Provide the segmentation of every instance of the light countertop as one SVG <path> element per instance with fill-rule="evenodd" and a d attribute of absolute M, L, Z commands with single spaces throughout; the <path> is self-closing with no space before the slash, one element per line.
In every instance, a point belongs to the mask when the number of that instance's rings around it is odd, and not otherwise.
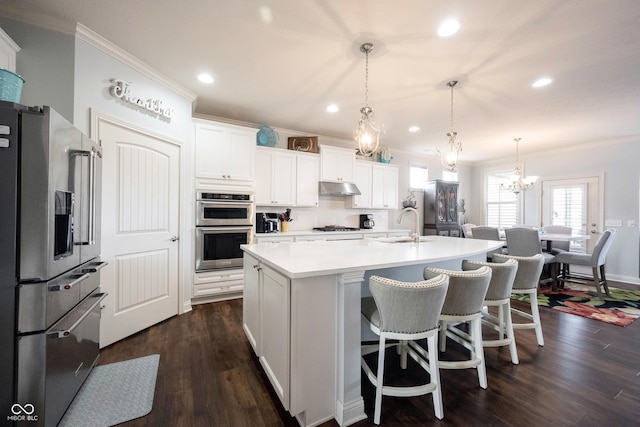
<path fill-rule="evenodd" d="M 480 254 L 502 247 L 503 242 L 440 236 L 423 236 L 419 244 L 412 242 L 399 242 L 389 243 L 385 241 L 391 239 L 370 239 L 331 241 L 265 243 L 242 245 L 242 250 L 270 266 L 290 278 L 300 278 L 367 270 L 422 264 L 444 261 Z"/>
<path fill-rule="evenodd" d="M 266 237 L 298 236 L 307 236 L 311 235 L 316 236 L 326 236 L 347 234 L 358 235 L 358 234 L 369 235 L 373 234 L 402 233 L 408 234 L 412 231 L 408 229 L 383 229 L 375 228 L 373 229 L 365 229 L 346 231 L 329 231 L 307 230 L 293 230 L 285 232 L 265 233 L 256 233 L 256 236 L 261 238 Z"/>

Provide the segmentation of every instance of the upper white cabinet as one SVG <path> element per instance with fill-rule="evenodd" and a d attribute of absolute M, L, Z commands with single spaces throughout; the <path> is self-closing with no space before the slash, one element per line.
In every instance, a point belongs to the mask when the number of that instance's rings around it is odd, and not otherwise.
<path fill-rule="evenodd" d="M 398 181 L 399 173 L 396 167 L 388 165 L 374 164 L 372 167 L 372 208 L 393 209 L 398 209 Z"/>
<path fill-rule="evenodd" d="M 296 204 L 296 153 L 288 150 L 256 147 L 256 176 L 255 197 L 256 205 L 285 205 L 292 206 Z"/>
<path fill-rule="evenodd" d="M 256 147 L 256 176 L 255 197 L 256 205 L 263 206 L 297 206 L 318 207 L 318 188 L 320 161 L 318 154 L 313 154 L 274 148 Z"/>
<path fill-rule="evenodd" d="M 364 161 L 356 161 L 354 168 L 354 181 L 361 193 L 360 195 L 352 196 L 352 208 L 372 208 L 372 195 L 371 191 L 372 185 L 372 162 Z"/>
<path fill-rule="evenodd" d="M 321 181 L 338 181 L 353 182 L 355 157 L 355 151 L 351 149 L 342 148 L 323 145 L 320 150 L 321 158 Z"/>
<path fill-rule="evenodd" d="M 200 180 L 209 180 L 214 184 L 253 185 L 255 177 L 255 157 L 257 129 L 203 120 L 194 119 L 195 167 L 196 186 L 202 186 Z"/>
<path fill-rule="evenodd" d="M 316 154 L 296 153 L 297 164 L 296 181 L 296 206 L 303 206 L 317 207 L 319 203 L 319 190 L 318 185 L 320 174 L 320 157 Z"/>
<path fill-rule="evenodd" d="M 16 71 L 16 55 L 19 50 L 20 52 L 20 48 L 0 27 L 0 67 L 8 70 L 14 72 Z"/>

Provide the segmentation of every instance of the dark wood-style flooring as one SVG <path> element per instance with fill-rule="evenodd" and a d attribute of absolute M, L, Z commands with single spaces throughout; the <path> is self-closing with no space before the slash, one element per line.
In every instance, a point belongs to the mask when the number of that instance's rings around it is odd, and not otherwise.
<path fill-rule="evenodd" d="M 431 396 L 408 398 L 383 397 L 381 424 L 385 426 L 417 426 L 430 425 L 453 426 L 621 426 L 640 425 L 640 320 L 625 328 L 541 308 L 545 346 L 538 347 L 533 330 L 518 330 L 516 334 L 520 365 L 511 365 L 507 348 L 486 348 L 485 353 L 489 388 L 483 390 L 479 387 L 475 370 L 441 370 L 445 418 L 441 421 L 434 417 Z M 152 413 L 120 426 L 297 426 L 297 422 L 283 410 L 242 331 L 242 299 L 228 301 L 194 306 L 191 312 L 174 317 L 101 350 L 100 364 L 105 364 L 158 353 L 160 362 Z M 355 424 L 359 427 L 372 426 L 374 389 L 363 375 L 362 390 L 369 419 Z M 386 376 L 389 380 L 403 382 L 407 375 L 397 367 L 395 352 L 389 351 Z M 410 365 L 407 372 L 421 372 Z M 334 420 L 322 426 L 338 426 Z M 447 351 L 456 352 L 453 344 Z"/>

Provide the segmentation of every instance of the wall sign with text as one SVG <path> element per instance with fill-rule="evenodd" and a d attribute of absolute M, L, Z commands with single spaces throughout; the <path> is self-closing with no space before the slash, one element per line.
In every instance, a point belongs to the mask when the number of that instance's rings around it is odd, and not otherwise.
<path fill-rule="evenodd" d="M 158 118 L 171 120 L 174 110 L 174 109 L 164 104 L 163 100 L 156 98 L 143 98 L 132 92 L 131 88 L 133 84 L 120 79 L 112 79 L 113 86 L 110 87 L 110 91 L 113 96 L 138 107 L 139 108 L 157 115 Z"/>

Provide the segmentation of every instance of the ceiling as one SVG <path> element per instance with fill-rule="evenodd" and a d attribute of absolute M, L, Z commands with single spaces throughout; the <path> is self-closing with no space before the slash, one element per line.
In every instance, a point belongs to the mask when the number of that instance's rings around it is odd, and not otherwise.
<path fill-rule="evenodd" d="M 374 109 L 376 121 L 386 127 L 380 145 L 416 153 L 434 154 L 437 146 L 445 148 L 451 124 L 451 91 L 446 82 L 458 79 L 454 92 L 453 127 L 463 145 L 461 161 L 472 162 L 514 156 L 516 136 L 521 138 L 520 155 L 567 146 L 640 139 L 640 5 L 637 0 L 531 0 L 436 1 L 414 0 L 381 1 L 361 0 L 192 0 L 187 2 L 176 0 L 0 0 L 5 16 L 45 16 L 61 22 L 79 22 L 198 95 L 193 112 L 351 140 L 365 100 L 365 56 L 358 47 L 366 41 L 376 45 L 369 57 L 369 105 Z M 457 33 L 444 39 L 435 34 L 442 20 L 455 16 L 462 25 Z M 535 89 L 530 84 L 542 75 L 554 79 L 547 87 Z M 195 76 L 206 71 L 215 77 L 214 84 L 201 84 Z M 340 106 L 337 113 L 327 113 L 326 108 L 332 102 Z M 409 126 L 420 126 L 420 132 L 408 133 Z"/>

